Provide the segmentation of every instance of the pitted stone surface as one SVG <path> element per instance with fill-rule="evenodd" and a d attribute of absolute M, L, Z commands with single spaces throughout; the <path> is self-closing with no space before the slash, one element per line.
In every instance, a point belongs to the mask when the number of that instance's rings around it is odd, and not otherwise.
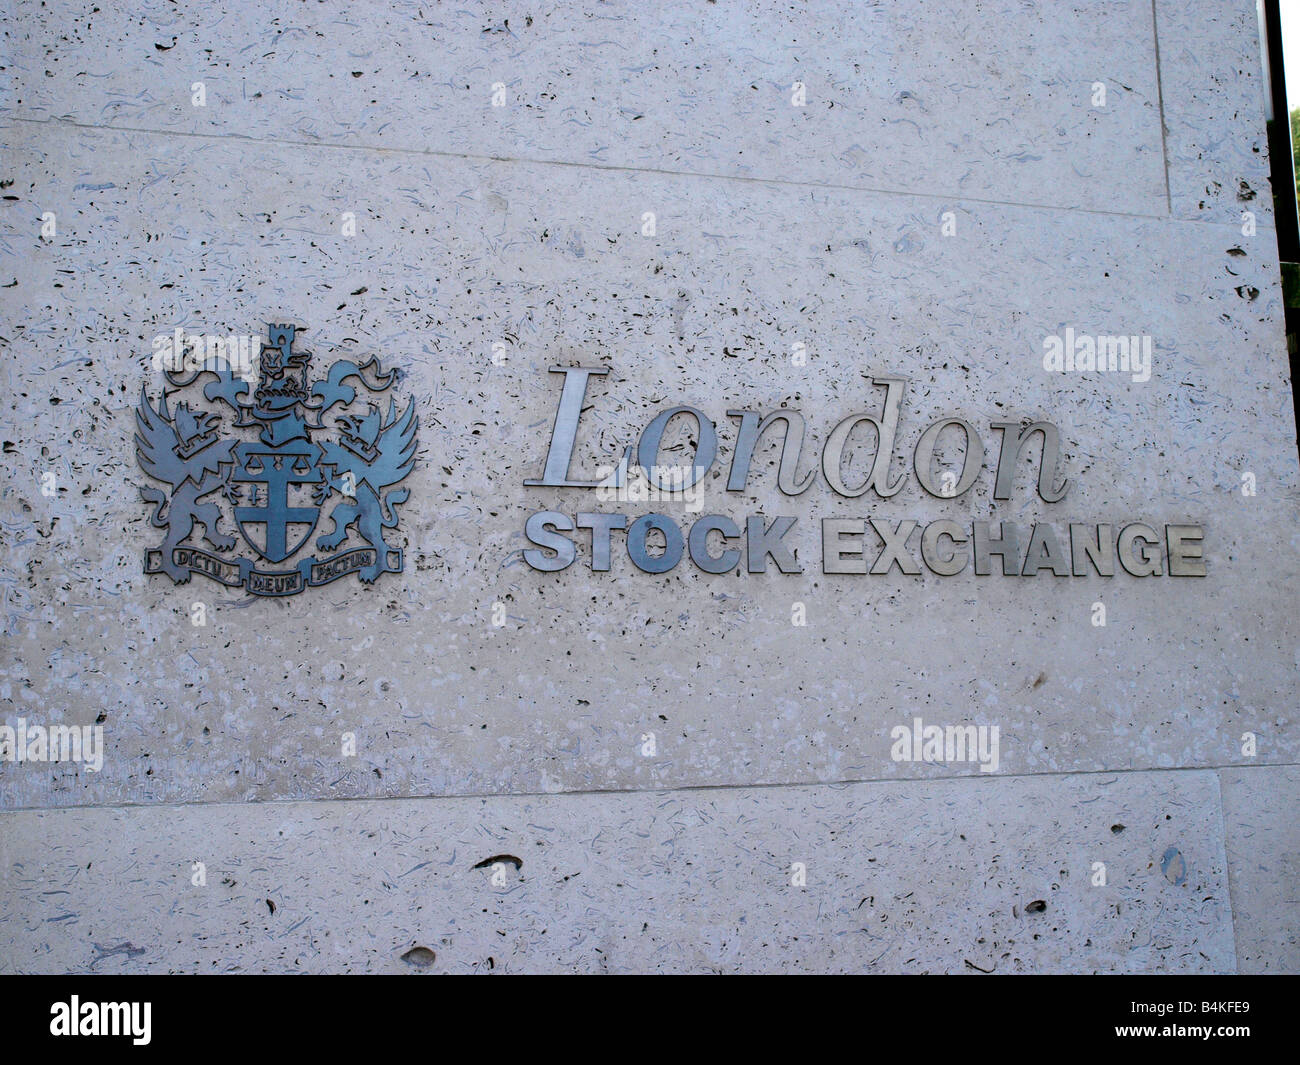
<path fill-rule="evenodd" d="M 1165 214 L 1166 202 L 1152 8 L 1146 0 L 1119 0 L 1059 9 L 1044 26 L 1010 0 L 953 10 L 931 5 L 870 5 L 837 0 L 812 13 L 776 4 L 705 5 L 675 0 L 648 9 L 635 3 L 443 7 L 413 2 L 378 5 L 265 3 L 241 17 L 208 5 L 123 4 L 96 10 L 58 0 L 43 19 L 20 19 L 10 43 L 16 97 L 0 115 L 268 140 L 389 148 L 835 185 L 1108 210 Z M 1108 87 L 1104 107 L 1090 104 L 1099 81 Z M 795 106 L 796 83 L 804 86 L 806 104 Z M 192 103 L 198 83 L 204 85 L 204 106 Z"/>
<path fill-rule="evenodd" d="M 92 4 L 5 5 L 0 61 L 0 723 L 103 725 L 104 769 L 0 759 L 0 966 L 12 971 L 294 969 L 1130 971 L 1296 971 L 1288 832 L 1275 813 L 1293 807 L 1300 481 L 1270 194 L 1255 4 L 1120 0 L 1026 11 L 1021 5 L 695 4 L 454 7 L 420 4 Z M 132 444 L 140 389 L 160 395 L 150 342 L 173 331 L 259 334 L 269 321 L 295 321 L 318 375 L 336 358 L 380 356 L 420 414 L 420 450 L 397 532 L 407 569 L 366 589 L 351 578 L 280 601 L 142 574 L 143 552 L 158 545 Z M 801 573 L 640 573 L 615 533 L 611 572 L 592 572 L 586 533 L 570 569 L 544 575 L 524 565 L 524 522 L 533 511 L 695 514 L 679 502 L 599 501 L 590 490 L 537 488 L 561 384 L 554 365 L 609 368 L 590 383 L 575 451 L 575 477 L 615 463 L 659 411 L 689 403 L 715 422 L 720 446 L 698 513 L 792 518 Z M 821 519 L 1016 521 L 1024 540 L 1032 523 L 1203 524 L 1206 578 L 823 574 Z M 907 479 L 893 498 L 837 496 L 819 468 L 828 434 L 847 415 L 879 412 L 888 374 L 907 378 L 890 475 Z M 971 491 L 945 500 L 919 488 L 912 453 L 925 426 L 952 415 L 974 424 L 987 456 Z M 803 412 L 808 492 L 780 493 L 776 434 L 759 443 L 745 491 L 727 492 L 739 410 Z M 1049 504 L 1036 493 L 1037 444 L 1018 465 L 1010 500 L 992 499 L 1001 421 L 1059 425 L 1067 495 Z M 1151 337 L 1152 375 L 1045 372 L 1043 338 L 1067 333 Z M 999 763 L 895 761 L 891 732 L 915 722 L 999 728 Z M 861 426 L 845 449 L 844 478 L 868 476 L 875 437 Z M 696 441 L 677 420 L 663 440 L 666 461 L 689 461 Z M 508 852 L 524 860 L 500 888 L 474 863 Z M 956 470 L 963 452 L 945 435 L 935 462 Z M 793 893 L 790 864 L 807 861 L 810 888 Z M 190 887 L 190 862 L 209 861 L 208 887 Z"/>
<path fill-rule="evenodd" d="M 1256 6 L 1248 1 L 1200 6 L 1173 0 L 1155 0 L 1171 211 L 1174 218 L 1207 220 L 1242 225 L 1244 210 L 1270 225 L 1273 215 L 1266 132 L 1260 120 L 1268 87 L 1262 76 L 1262 56 Z"/>
<path fill-rule="evenodd" d="M 98 777 L 39 766 L 0 766 L 0 792 L 7 805 L 541 791 L 846 780 L 981 770 L 891 761 L 889 731 L 915 719 L 1000 726 L 1004 773 L 1217 765 L 1239 762 L 1242 731 L 1266 730 L 1265 762 L 1296 757 L 1289 705 L 1299 651 L 1293 600 L 1297 519 L 1296 461 L 1285 357 L 1274 336 L 1281 295 L 1260 234 L 1252 244 L 1231 228 L 959 203 L 955 238 L 923 200 L 573 169 L 348 153 L 349 171 L 332 171 L 338 149 L 266 146 L 257 161 L 219 179 L 223 142 L 19 124 L 7 132 L 25 210 L 64 203 L 62 237 L 48 246 L 24 236 L 24 272 L 2 297 L 13 308 L 8 382 L 16 450 L 6 516 L 11 538 L 5 611 L 12 647 L 0 690 L 18 713 L 74 722 L 103 713 L 111 757 Z M 141 383 L 158 392 L 149 339 L 174 327 L 227 333 L 252 330 L 296 307 L 317 360 L 377 354 L 399 370 L 424 426 L 401 526 L 409 572 L 366 589 L 351 579 L 285 602 L 248 602 L 201 578 L 184 587 L 142 575 L 141 554 L 159 541 L 135 492 L 134 413 Z M 522 565 L 525 518 L 538 509 L 688 513 L 682 503 L 599 503 L 590 490 L 537 488 L 559 391 L 555 363 L 609 366 L 590 388 L 573 474 L 612 464 L 657 412 L 687 402 L 717 422 L 722 457 L 703 483 L 703 513 L 793 515 L 802 573 L 706 575 L 686 560 L 662 577 L 636 571 L 616 534 L 613 571 L 593 574 L 587 544 L 570 570 L 542 575 Z M 1036 522 L 1204 522 L 1207 578 L 923 577 L 823 575 L 821 518 Z M 764 438 L 744 493 L 725 492 L 738 409 L 802 409 L 810 432 L 799 469 L 810 469 L 839 419 L 882 405 L 872 374 L 908 377 L 893 472 L 908 481 L 892 499 L 838 497 L 822 478 L 797 498 L 776 490 L 777 437 Z M 986 469 L 966 496 L 938 500 L 918 488 L 910 455 L 924 426 L 953 413 L 972 421 L 987 447 Z M 1041 338 L 1067 329 L 1152 334 L 1152 379 L 1043 371 Z M 1032 446 L 1006 503 L 991 499 L 1001 420 L 1038 418 L 1060 425 L 1068 492 L 1058 504 L 1037 497 Z M 864 429 L 844 476 L 863 478 L 875 447 Z M 339 237 L 335 221 L 350 206 L 364 217 L 356 238 Z M 654 238 L 638 228 L 645 207 L 662 211 Z M 47 469 L 64 478 L 56 499 L 39 494 Z M 687 456 L 693 447 L 678 428 L 664 454 Z M 190 625 L 193 602 L 209 606 L 207 627 Z M 358 735 L 358 758 L 341 757 L 345 732 Z M 787 356 L 796 341 L 811 354 L 801 369 Z M 1090 622 L 1097 601 L 1110 611 L 1105 629 Z M 492 344 L 505 338 L 505 365 L 491 363 Z M 658 755 L 638 753 L 654 730 Z M 1260 488 L 1243 497 L 1244 471 Z"/>
<path fill-rule="evenodd" d="M 1300 973 L 1300 923 L 1296 917 L 1300 879 L 1300 828 L 1295 815 L 1300 802 L 1300 766 L 1221 769 L 1220 773 L 1227 858 L 1230 862 L 1234 928 L 1240 970 L 1249 973 Z"/>
<path fill-rule="evenodd" d="M 34 811 L 8 815 L 0 846 L 0 972 L 420 971 L 961 972 L 1223 972 L 1235 969 L 1217 784 L 1212 772 L 1176 772 L 1023 779 L 513 798 L 190 806 L 146 809 Z M 1181 884 L 1164 875 L 1160 859 L 1173 848 L 1180 855 Z"/>

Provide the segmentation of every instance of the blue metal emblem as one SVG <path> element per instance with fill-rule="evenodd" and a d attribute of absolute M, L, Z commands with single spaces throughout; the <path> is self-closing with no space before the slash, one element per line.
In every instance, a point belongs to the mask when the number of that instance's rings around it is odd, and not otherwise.
<path fill-rule="evenodd" d="M 418 424 L 412 400 L 401 413 L 391 397 L 385 414 L 372 400 L 393 387 L 395 372 L 384 373 L 377 357 L 360 364 L 348 360 L 334 361 L 323 380 L 309 381 L 310 352 L 294 350 L 295 325 L 271 325 L 256 370 L 256 387 L 229 365 L 209 363 L 195 373 L 164 372 L 172 388 L 154 405 L 143 388 L 137 412 L 136 454 L 143 472 L 169 486 L 170 494 L 152 485 L 141 489 L 142 498 L 153 505 L 152 526 L 166 530 L 163 543 L 145 554 L 145 572 L 167 574 L 176 584 L 185 583 L 197 572 L 224 585 L 264 596 L 290 595 L 355 573 L 364 584 L 403 568 L 403 550 L 388 543 L 385 533 L 398 527 L 397 507 L 408 499 L 408 490 L 392 488 L 414 468 Z M 254 557 L 231 555 L 241 541 L 222 527 L 230 519 Z M 323 517 L 330 520 L 330 531 L 315 538 L 316 554 L 304 556 Z M 203 410 L 202 402 L 222 404 L 229 410 Z"/>

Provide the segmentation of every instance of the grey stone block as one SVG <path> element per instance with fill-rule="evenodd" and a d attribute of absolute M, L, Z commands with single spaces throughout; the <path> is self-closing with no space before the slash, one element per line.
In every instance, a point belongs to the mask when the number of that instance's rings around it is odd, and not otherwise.
<path fill-rule="evenodd" d="M 585 795 L 30 811 L 0 815 L 0 969 L 9 972 L 431 971 L 900 972 L 1232 972 L 1235 966 L 1217 781 L 1210 771 L 857 785 Z M 195 886 L 195 862 L 204 862 L 205 885 Z M 794 886 L 796 863 L 804 865 L 805 886 Z M 1098 862 L 1105 864 L 1106 886 L 1096 886 Z"/>
<path fill-rule="evenodd" d="M 1292 766 L 1220 769 L 1225 833 L 1225 849 L 1229 861 L 1234 928 L 1238 960 L 1242 973 L 1300 973 L 1300 919 L 1297 914 L 1300 873 L 1300 833 L 1295 814 L 1300 796 L 1300 767 Z"/>

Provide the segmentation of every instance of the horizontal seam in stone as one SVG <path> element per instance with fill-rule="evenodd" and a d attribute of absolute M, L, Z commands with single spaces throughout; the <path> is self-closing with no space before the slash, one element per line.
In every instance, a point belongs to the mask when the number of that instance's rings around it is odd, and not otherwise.
<path fill-rule="evenodd" d="M 517 800 L 600 796 L 605 797 L 659 795 L 716 791 L 839 788 L 880 784 L 918 786 L 934 783 L 967 782 L 991 783 L 997 781 L 1075 777 L 1117 777 L 1130 774 L 1216 773 L 1231 769 L 1278 769 L 1299 767 L 1300 763 L 1270 763 L 1253 766 L 1231 764 L 1199 766 L 1158 767 L 1106 770 L 1047 771 L 1038 773 L 949 775 L 919 778 L 864 778 L 822 781 L 698 784 L 658 788 L 625 788 L 566 790 L 547 792 L 495 792 L 393 795 L 319 796 L 298 796 L 253 800 L 173 801 L 86 804 L 59 806 L 16 807 L 0 809 L 0 817 L 12 814 L 77 811 L 148 810 L 225 807 L 239 808 L 301 804 L 396 802 Z"/>
<path fill-rule="evenodd" d="M 510 163 L 522 165 L 567 167 L 601 172 L 622 173 L 740 182 L 754 184 L 911 198 L 921 198 L 958 203 L 973 203 L 993 206 L 1078 213 L 1102 216 L 1155 221 L 1198 222 L 1227 225 L 1237 229 L 1240 223 L 1181 217 L 1164 213 L 1122 212 L 1075 206 L 989 199 L 953 192 L 931 192 L 781 179 L 730 174 L 520 157 L 487 155 L 424 149 L 253 137 L 238 133 L 210 133 L 85 123 L 58 117 L 39 118 L 10 115 L 6 121 L 40 125 L 56 124 L 78 129 L 223 141 L 236 140 L 254 144 L 299 148 L 325 148 L 496 163 Z M 1261 224 L 1256 228 L 1272 228 Z"/>

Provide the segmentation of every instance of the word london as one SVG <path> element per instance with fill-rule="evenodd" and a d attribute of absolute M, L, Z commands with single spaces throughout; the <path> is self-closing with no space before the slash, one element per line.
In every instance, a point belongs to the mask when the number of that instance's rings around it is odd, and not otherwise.
<path fill-rule="evenodd" d="M 922 564 L 935 575 L 954 576 L 971 566 L 976 576 L 999 572 L 1006 576 L 1114 576 L 1118 567 L 1132 576 L 1200 577 L 1206 575 L 1201 524 L 1167 523 L 1162 530 L 1140 520 L 1119 525 L 1070 522 L 1064 534 L 1048 522 L 1026 528 L 1011 522 L 935 520 L 922 527 L 917 520 L 890 521 L 869 517 L 825 517 L 821 522 L 822 569 L 825 574 L 922 574 Z M 572 515 L 546 509 L 528 516 L 524 562 L 542 573 L 562 570 L 576 562 L 578 543 L 568 533 L 590 530 L 589 568 L 610 571 L 613 532 L 624 531 L 627 554 L 637 569 L 654 574 L 670 572 L 688 555 L 697 568 L 712 575 L 737 571 L 743 555 L 746 573 L 765 573 L 770 559 L 779 573 L 803 573 L 793 539 L 797 517 L 752 515 L 740 523 L 722 514 L 702 514 L 685 529 L 673 518 L 655 511 L 632 519 L 621 513 L 582 511 Z M 542 477 L 524 481 L 526 487 L 595 489 L 598 498 L 637 498 L 629 489 L 629 479 L 645 477 L 649 490 L 639 498 L 661 498 L 694 489 L 719 460 L 715 423 L 698 408 L 682 405 L 662 411 L 645 426 L 635 447 L 628 445 L 616 469 L 599 481 L 572 480 L 569 473 L 590 377 L 609 373 L 607 368 L 553 367 L 564 379 Z M 855 499 L 872 489 L 882 500 L 895 496 L 909 479 L 906 472 L 890 477 L 905 378 L 876 377 L 886 390 L 881 413 L 857 412 L 841 420 L 831 431 L 822 450 L 820 472 L 833 493 Z M 924 429 L 916 445 L 912 462 L 917 483 L 932 496 L 952 500 L 971 490 L 984 467 L 985 446 L 973 424 L 947 416 Z M 725 490 L 744 493 L 755 448 L 769 427 L 781 426 L 781 446 L 776 485 L 785 496 L 801 496 L 815 481 L 818 468 L 799 474 L 806 427 L 800 412 L 783 407 L 764 416 L 748 409 L 726 411 L 739 425 Z M 1010 500 L 1019 456 L 1033 437 L 1042 439 L 1036 491 L 1045 503 L 1057 503 L 1066 496 L 1068 481 L 1055 482 L 1061 447 L 1058 427 L 1047 421 L 990 423 L 1001 435 L 992 499 Z M 660 466 L 660 446 L 673 418 L 691 418 L 696 439 L 694 464 L 685 468 Z M 878 441 L 872 469 L 860 483 L 847 483 L 843 456 L 851 434 L 861 425 L 873 426 Z M 960 431 L 966 441 L 961 470 L 934 475 L 934 451 L 944 430 Z"/>

